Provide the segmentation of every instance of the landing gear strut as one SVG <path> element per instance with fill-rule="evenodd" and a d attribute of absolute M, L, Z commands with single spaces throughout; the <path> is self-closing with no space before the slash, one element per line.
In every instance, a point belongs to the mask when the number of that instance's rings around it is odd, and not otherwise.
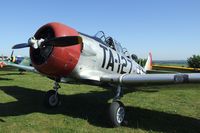
<path fill-rule="evenodd" d="M 59 86 L 58 82 L 55 81 L 54 83 L 54 87 L 52 88 L 55 90 L 50 90 L 45 94 L 45 98 L 44 102 L 47 107 L 51 107 L 52 108 L 58 106 L 60 102 L 59 94 L 58 93 L 58 89 L 60 88 L 60 84 Z"/>
<path fill-rule="evenodd" d="M 109 116 L 111 124 L 113 127 L 117 127 L 121 125 L 123 123 L 125 115 L 125 108 L 123 104 L 120 100 L 120 99 L 123 95 L 122 89 L 120 85 L 117 88 L 116 94 L 114 98 L 112 103 L 111 104 L 109 108 Z"/>

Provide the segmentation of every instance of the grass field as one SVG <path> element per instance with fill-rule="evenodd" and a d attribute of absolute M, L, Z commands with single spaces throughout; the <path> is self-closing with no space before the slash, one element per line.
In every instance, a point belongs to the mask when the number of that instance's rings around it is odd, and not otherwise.
<path fill-rule="evenodd" d="M 46 91 L 52 89 L 53 81 L 39 75 L 31 73 L 27 73 L 23 75 L 19 75 L 17 71 L 11 71 L 0 71 L 0 133 L 39 133 L 43 133 L 82 132 L 93 132 L 97 133 L 124 132 L 142 133 L 149 132 L 190 133 L 200 133 L 200 84 L 189 84 L 146 86 L 137 87 L 133 90 L 125 90 L 125 94 L 121 101 L 126 105 L 126 124 L 119 128 L 110 128 L 109 125 L 107 115 L 107 109 L 113 96 L 111 91 L 99 87 L 84 85 L 73 85 L 61 84 L 61 88 L 59 91 L 61 95 L 62 103 L 58 108 L 52 109 L 48 109 L 43 106 L 43 99 Z"/>

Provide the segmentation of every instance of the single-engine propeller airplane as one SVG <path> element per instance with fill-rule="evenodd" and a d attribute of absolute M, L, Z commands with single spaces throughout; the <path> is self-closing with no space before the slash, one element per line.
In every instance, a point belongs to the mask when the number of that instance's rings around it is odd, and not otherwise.
<path fill-rule="evenodd" d="M 23 69 L 25 66 L 28 68 L 28 72 L 29 71 L 31 70 L 32 72 L 33 67 L 29 67 L 32 65 L 29 57 L 18 56 L 14 56 L 14 50 L 13 50 L 9 58 L 7 57 L 8 58 L 3 58 L 3 55 L 1 58 L 0 64 L 0 68 L 2 68 L 8 65 L 9 66 L 16 67 L 20 68 L 18 69 L 21 75 L 24 71 L 27 71 Z M 21 65 L 24 67 L 22 68 L 18 67 Z"/>
<path fill-rule="evenodd" d="M 140 83 L 148 83 L 157 82 L 172 83 L 195 82 L 200 81 L 200 74 L 195 74 L 191 73 L 185 74 L 178 73 L 174 74 L 148 74 L 146 73 L 151 65 L 152 61 L 151 53 L 144 68 L 135 62 L 130 55 L 127 50 L 122 48 L 121 44 L 116 41 L 111 37 L 105 35 L 102 31 L 98 32 L 95 36 L 90 36 L 77 31 L 74 29 L 61 23 L 53 22 L 54 23 L 49 23 L 43 26 L 36 32 L 34 36 L 29 39 L 27 43 L 18 44 L 12 47 L 16 49 L 28 47 L 30 48 L 30 58 L 32 63 L 32 67 L 25 66 L 16 64 L 15 66 L 23 69 L 33 71 L 41 74 L 55 81 L 53 89 L 47 92 L 45 98 L 45 102 L 47 106 L 52 107 L 56 107 L 59 103 L 59 97 L 58 90 L 60 87 L 58 82 L 71 83 L 77 84 L 75 83 L 79 82 L 87 84 L 89 83 L 97 85 L 108 84 L 116 87 L 115 92 L 116 90 L 115 96 L 109 108 L 109 116 L 112 126 L 116 127 L 121 125 L 124 120 L 125 112 L 125 108 L 123 104 L 120 99 L 123 95 L 122 90 L 124 86 L 128 85 L 132 85 Z"/>

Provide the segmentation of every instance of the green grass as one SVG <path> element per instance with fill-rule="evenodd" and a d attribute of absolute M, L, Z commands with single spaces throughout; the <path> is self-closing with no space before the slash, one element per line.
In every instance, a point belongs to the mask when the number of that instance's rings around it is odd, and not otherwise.
<path fill-rule="evenodd" d="M 39 133 L 86 132 L 104 133 L 117 132 L 127 132 L 140 133 L 153 132 L 186 133 L 200 133 L 200 84 L 189 84 L 146 86 L 141 86 L 136 89 L 125 90 L 125 95 L 121 100 L 126 106 L 126 124 L 119 128 L 110 128 L 107 115 L 107 109 L 113 96 L 111 91 L 98 87 L 86 85 L 75 85 L 61 84 L 61 88 L 59 92 L 61 95 L 62 104 L 57 108 L 53 109 L 44 108 L 43 103 L 43 99 L 46 91 L 52 89 L 53 81 L 39 75 L 31 73 L 27 73 L 23 75 L 19 75 L 17 71 L 6 70 L 8 71 L 0 71 L 0 133 L 27 133 L 25 132 L 34 133 Z"/>

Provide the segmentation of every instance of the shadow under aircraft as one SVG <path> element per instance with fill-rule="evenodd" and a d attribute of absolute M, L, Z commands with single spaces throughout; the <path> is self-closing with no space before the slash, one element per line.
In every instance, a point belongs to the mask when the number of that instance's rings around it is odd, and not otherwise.
<path fill-rule="evenodd" d="M 0 122 L 6 122 L 2 117 L 13 116 L 17 116 L 24 115 L 32 113 L 37 112 L 48 114 L 61 114 L 69 116 L 74 118 L 78 118 L 86 120 L 91 124 L 95 126 L 101 127 L 108 128 L 108 118 L 105 114 L 108 107 L 107 101 L 113 98 L 111 94 L 107 92 L 108 90 L 100 92 L 92 91 L 94 92 L 76 94 L 68 95 L 61 95 L 63 102 L 58 108 L 50 109 L 44 107 L 42 102 L 45 92 L 38 90 L 34 90 L 17 86 L 1 86 L 0 90 L 9 95 L 17 99 L 17 101 L 10 102 L 6 103 L 0 103 L 0 115 L 2 118 Z M 128 122 L 124 126 L 131 128 L 135 128 L 139 129 L 155 131 L 164 132 L 189 133 L 187 132 L 194 133 L 200 132 L 200 120 L 191 117 L 183 116 L 178 114 L 174 114 L 141 108 L 132 106 L 128 106 L 126 110 L 129 117 L 124 118 Z M 131 90 L 125 90 L 125 94 Z M 83 104 L 85 106 L 79 106 Z"/>

